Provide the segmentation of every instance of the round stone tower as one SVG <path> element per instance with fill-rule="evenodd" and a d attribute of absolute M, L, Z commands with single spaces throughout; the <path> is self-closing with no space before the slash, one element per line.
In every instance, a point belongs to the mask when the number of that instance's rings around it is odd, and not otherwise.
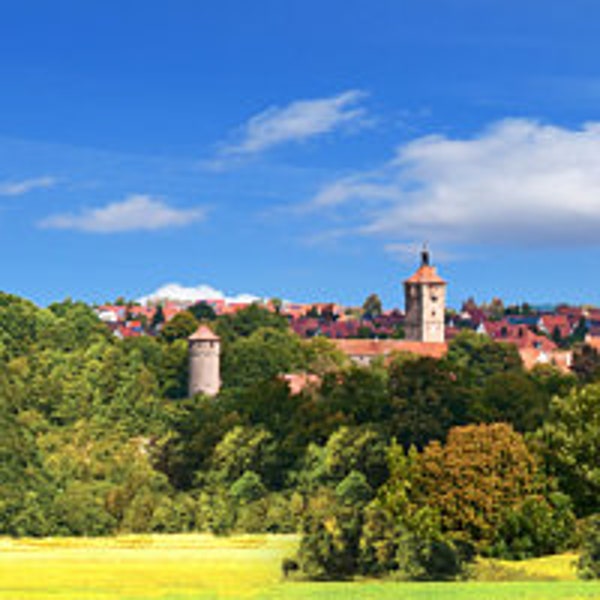
<path fill-rule="evenodd" d="M 218 394 L 221 385 L 220 374 L 220 339 L 207 325 L 202 325 L 188 338 L 189 350 L 189 365 L 188 396 L 192 397 L 198 394 L 213 396 Z"/>

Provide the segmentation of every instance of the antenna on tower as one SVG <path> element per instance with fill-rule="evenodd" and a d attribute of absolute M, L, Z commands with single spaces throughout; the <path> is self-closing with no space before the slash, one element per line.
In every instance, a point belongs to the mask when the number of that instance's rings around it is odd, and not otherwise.
<path fill-rule="evenodd" d="M 429 266 L 430 264 L 430 255 L 427 242 L 424 242 L 423 245 L 421 253 L 421 266 Z"/>

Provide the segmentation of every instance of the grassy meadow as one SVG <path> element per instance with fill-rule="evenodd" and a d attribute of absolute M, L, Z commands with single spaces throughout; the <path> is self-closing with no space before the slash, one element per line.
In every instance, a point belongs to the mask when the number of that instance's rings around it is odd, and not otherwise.
<path fill-rule="evenodd" d="M 477 582 L 433 584 L 382 582 L 325 583 L 283 582 L 280 569 L 281 557 L 292 554 L 297 543 L 297 537 L 260 535 L 217 538 L 206 535 L 171 535 L 167 536 L 128 536 L 115 538 L 16 540 L 0 539 L 0 600 L 133 600 L 150 599 L 177 600 L 221 598 L 292 599 L 300 598 L 342 600 L 352 599 L 455 600 L 485 599 L 494 600 L 567 600 L 600 599 L 600 582 L 589 583 L 576 580 L 573 567 L 574 555 L 565 555 L 515 563 L 503 561 L 479 563 L 476 568 Z M 521 581 L 502 581 L 512 577 Z"/>

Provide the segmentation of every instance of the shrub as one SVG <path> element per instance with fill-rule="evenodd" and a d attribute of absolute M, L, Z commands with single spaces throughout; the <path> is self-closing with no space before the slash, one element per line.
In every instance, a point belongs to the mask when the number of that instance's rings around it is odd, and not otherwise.
<path fill-rule="evenodd" d="M 570 499 L 562 493 L 555 493 L 550 495 L 548 499 L 537 496 L 530 496 L 518 507 L 508 510 L 503 521 L 497 531 L 495 540 L 490 549 L 490 554 L 495 557 L 507 559 L 522 559 L 559 553 L 567 549 L 573 538 L 573 532 L 575 528 L 575 517 L 572 511 Z"/>
<path fill-rule="evenodd" d="M 600 513 L 589 519 L 583 534 L 583 541 L 582 552 L 578 564 L 578 575 L 583 579 L 600 579 Z"/>

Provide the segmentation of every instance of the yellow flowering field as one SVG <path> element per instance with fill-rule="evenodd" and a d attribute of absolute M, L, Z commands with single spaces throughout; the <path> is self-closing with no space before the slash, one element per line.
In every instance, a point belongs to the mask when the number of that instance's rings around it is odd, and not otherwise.
<path fill-rule="evenodd" d="M 600 582 L 581 582 L 576 580 L 573 567 L 575 555 L 564 555 L 514 563 L 482 561 L 478 575 L 486 581 L 450 583 L 408 583 L 367 581 L 342 583 L 287 582 L 282 579 L 280 566 L 282 557 L 292 555 L 299 541 L 296 536 L 247 535 L 224 538 L 195 534 L 191 535 L 142 536 L 84 539 L 67 538 L 10 540 L 0 538 L 0 600 L 178 600 L 227 598 L 341 600 L 481 600 L 600 600 Z M 513 577 L 527 581 L 493 581 L 495 573 L 499 578 Z M 555 581 L 535 581 L 544 578 Z"/>

